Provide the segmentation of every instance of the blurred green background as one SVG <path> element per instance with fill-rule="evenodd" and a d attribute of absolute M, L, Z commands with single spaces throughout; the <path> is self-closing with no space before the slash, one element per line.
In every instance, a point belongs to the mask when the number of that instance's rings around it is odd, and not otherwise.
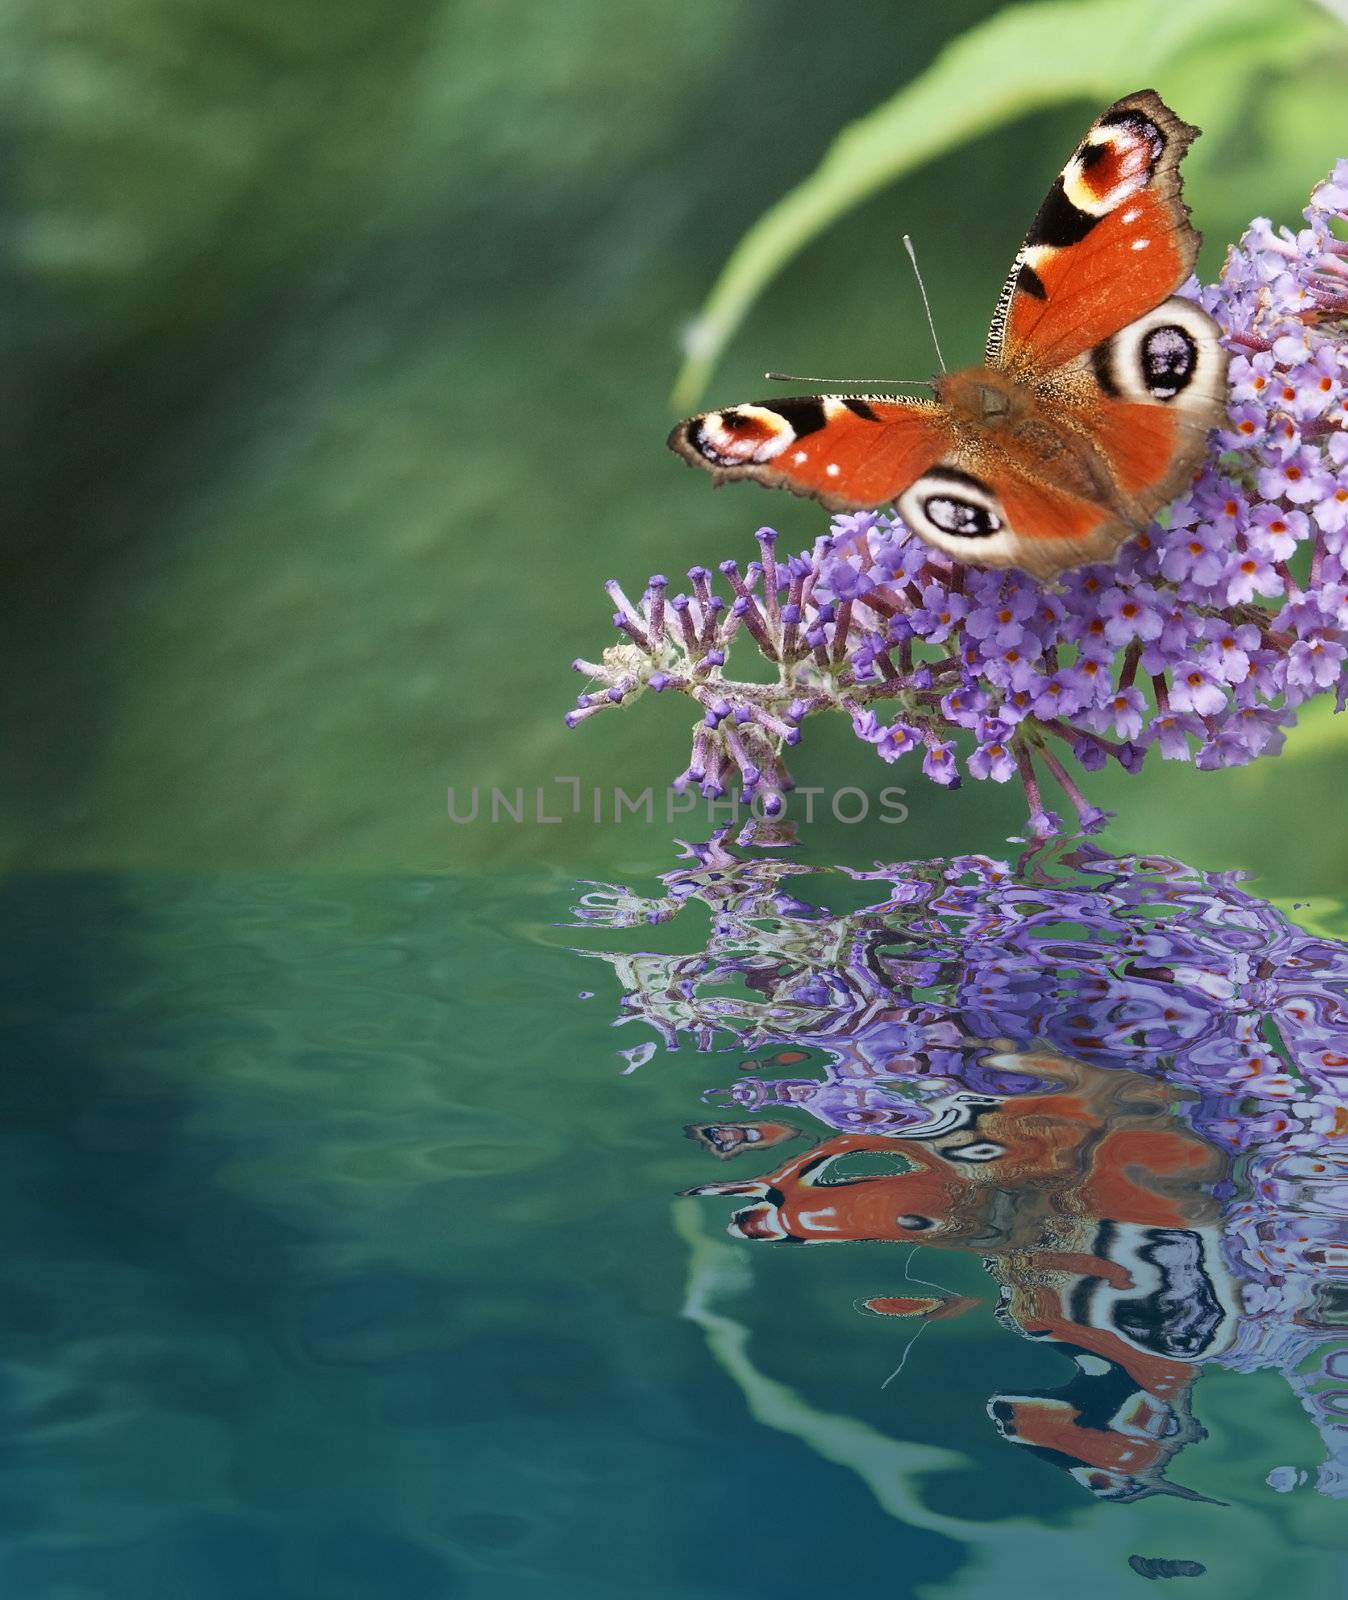
<path fill-rule="evenodd" d="M 762 370 L 927 372 L 932 357 L 899 236 L 916 235 L 948 359 L 975 359 L 1005 269 L 1044 190 L 1095 111 L 1118 94 L 1150 84 L 1205 132 L 1185 168 L 1207 276 L 1254 213 L 1295 222 L 1311 185 L 1348 146 L 1348 29 L 1311 0 L 1073 0 L 1062 5 L 815 3 L 810 0 L 688 0 L 674 9 L 588 0 L 95 0 L 0 4 L 8 152 L 4 223 L 6 861 L 20 868 L 467 867 L 510 860 L 614 867 L 660 854 L 669 827 L 450 825 L 445 788 L 665 783 L 686 758 L 688 712 L 657 700 L 568 734 L 560 719 L 579 685 L 566 666 L 611 638 L 602 582 L 744 554 L 760 521 L 804 544 L 822 527 L 818 508 L 746 487 L 718 495 L 664 451 L 681 338 L 737 241 L 764 210 L 815 170 L 841 128 L 905 92 L 931 150 L 855 150 L 831 189 L 837 216 L 771 277 L 714 371 L 708 398 L 738 400 L 762 390 Z M 1279 758 L 1230 775 L 1167 768 L 1090 789 L 1120 811 L 1120 843 L 1262 872 L 1267 891 L 1327 892 L 1348 882 L 1348 844 L 1335 826 L 1307 861 L 1303 839 L 1341 814 L 1344 732 L 1320 711 Z M 905 769 L 884 769 L 841 728 L 810 734 L 795 765 L 799 781 L 906 785 L 913 815 L 905 828 L 837 829 L 851 855 L 994 847 L 1024 816 L 1018 794 L 981 783 L 948 797 Z"/>

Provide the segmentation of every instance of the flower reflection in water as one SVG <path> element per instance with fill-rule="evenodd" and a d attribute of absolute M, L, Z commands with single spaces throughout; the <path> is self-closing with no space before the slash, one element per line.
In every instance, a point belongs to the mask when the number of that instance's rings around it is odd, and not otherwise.
<path fill-rule="evenodd" d="M 624 992 L 620 1023 L 645 1022 L 671 1048 L 754 1050 L 756 1071 L 710 1094 L 726 1116 L 686 1130 L 724 1160 L 790 1139 L 780 1108 L 811 1116 L 824 1133 L 760 1176 L 701 1184 L 691 1194 L 736 1198 L 732 1237 L 783 1242 L 891 1241 L 976 1252 L 998 1291 L 996 1317 L 1007 1329 L 1072 1355 L 1077 1373 L 1056 1390 L 993 1394 L 987 1408 L 1001 1435 L 1052 1460 L 1098 1497 L 1128 1501 L 1159 1493 L 1199 1498 L 1166 1475 L 1179 1450 L 1204 1432 L 1191 1411 L 1192 1384 L 1204 1367 L 1281 1370 L 1317 1426 L 1328 1452 L 1315 1481 L 1325 1495 L 1348 1495 L 1348 946 L 1304 931 L 1227 874 L 1200 873 L 1168 859 L 1110 856 L 1091 844 L 1031 850 L 1017 866 L 979 856 L 827 872 L 781 858 L 742 859 L 721 838 L 689 848 L 687 865 L 664 876 L 665 894 L 650 899 L 614 886 L 591 886 L 576 914 L 587 927 L 633 928 L 671 921 L 695 905 L 711 912 L 711 934 L 694 954 L 586 952 L 611 962 Z M 976 1301 L 920 1294 L 907 1270 L 861 1305 L 868 1313 L 919 1318 L 957 1315 Z M 1267 1480 L 1274 1489 L 1295 1488 L 1304 1475 L 1278 1467 Z M 835 913 L 816 901 L 861 895 L 863 907 Z"/>

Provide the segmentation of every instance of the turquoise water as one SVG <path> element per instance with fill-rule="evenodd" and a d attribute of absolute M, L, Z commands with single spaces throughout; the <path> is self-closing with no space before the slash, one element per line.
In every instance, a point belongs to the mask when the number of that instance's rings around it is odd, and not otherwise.
<path fill-rule="evenodd" d="M 1157 1492 L 1117 1504 L 997 1431 L 989 1397 L 1055 1391 L 1082 1366 L 993 1317 L 996 1289 L 970 1240 L 917 1250 L 888 1237 L 805 1251 L 727 1237 L 734 1201 L 680 1192 L 763 1175 L 839 1134 L 807 1084 L 842 1083 L 847 1043 L 821 1037 L 846 1008 L 798 989 L 790 1061 L 779 1033 L 702 1034 L 686 1006 L 721 996 L 738 1027 L 772 988 L 696 963 L 726 906 L 714 883 L 679 884 L 677 916 L 596 896 L 586 926 L 568 926 L 576 888 L 561 872 L 498 879 L 50 877 L 11 881 L 5 891 L 3 1403 L 9 1444 L 0 1496 L 0 1592 L 17 1600 L 311 1600 L 646 1596 L 711 1600 L 874 1591 L 903 1597 L 1143 1593 L 1130 1555 L 1200 1563 L 1203 1574 L 1154 1581 L 1221 1597 L 1342 1594 L 1348 1533 L 1324 1461 L 1336 1449 L 1331 1399 L 1314 1410 L 1280 1367 L 1200 1363 L 1191 1402 L 1198 1426 L 1164 1472 L 1203 1500 Z M 903 897 L 834 876 L 755 912 L 782 981 L 781 929 L 816 933 L 815 976 L 852 960 L 829 937 L 895 927 Z M 786 1123 L 793 1138 L 721 1160 L 684 1125 Z M 1179 1091 L 1154 1113 L 1179 1141 L 1222 1141 Z M 789 1078 L 805 1083 L 794 1104 L 749 1106 L 737 1083 Z M 1126 1077 L 1092 1059 L 1073 1071 L 1097 1110 Z M 886 977 L 947 1011 L 950 970 Z M 878 1315 L 867 1299 L 929 1296 L 938 1317 Z M 1191 1195 L 1193 1230 L 1214 1232 L 1217 1201 Z M 871 1106 L 913 1104 L 892 1070 Z M 1253 1157 L 1226 1162 L 1226 1216 Z M 1025 1192 L 1058 1194 L 1041 1172 Z M 1319 902 L 1315 933 L 1339 914 Z"/>

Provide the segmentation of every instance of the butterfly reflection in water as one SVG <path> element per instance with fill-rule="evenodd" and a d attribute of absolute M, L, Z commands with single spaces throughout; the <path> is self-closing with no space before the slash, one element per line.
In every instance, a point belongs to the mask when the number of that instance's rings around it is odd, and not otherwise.
<path fill-rule="evenodd" d="M 694 848 L 691 866 L 665 875 L 665 896 L 590 892 L 580 915 L 587 924 L 638 927 L 677 919 L 691 902 L 716 909 L 711 939 L 691 954 L 609 956 L 624 986 L 623 1018 L 648 1023 L 670 1047 L 754 1049 L 727 1091 L 735 1122 L 707 1124 L 716 1154 L 747 1164 L 755 1147 L 739 1133 L 760 1117 L 777 1143 L 785 1110 L 814 1122 L 817 1141 L 759 1174 L 692 1184 L 687 1193 L 736 1200 L 729 1232 L 740 1241 L 795 1243 L 901 1242 L 906 1252 L 857 1309 L 921 1325 L 973 1312 L 977 1298 L 945 1292 L 908 1258 L 929 1246 L 977 1255 L 994 1284 L 999 1323 L 1072 1358 L 1073 1376 L 1055 1388 L 999 1387 L 986 1401 L 994 1427 L 1104 1500 L 1129 1501 L 1158 1494 L 1205 1498 L 1169 1477 L 1177 1454 L 1204 1435 L 1191 1395 L 1205 1368 L 1281 1371 L 1318 1428 L 1327 1452 L 1316 1482 L 1323 1494 L 1348 1498 L 1348 1102 L 1348 947 L 1307 933 L 1232 881 L 1157 858 L 1112 858 L 1085 844 L 1020 869 L 978 855 L 830 875 L 853 901 L 857 878 L 881 886 L 876 903 L 842 914 L 827 910 L 830 874 L 782 859 L 738 860 L 718 841 Z M 1267 1463 L 1268 1482 L 1281 1489 L 1291 1469 Z"/>

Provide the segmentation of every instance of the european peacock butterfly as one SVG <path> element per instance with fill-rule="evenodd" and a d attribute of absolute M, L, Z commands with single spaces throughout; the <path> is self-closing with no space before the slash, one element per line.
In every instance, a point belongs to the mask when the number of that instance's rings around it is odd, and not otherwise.
<path fill-rule="evenodd" d="M 720 481 L 745 478 L 815 498 L 832 510 L 858 510 L 893 503 L 913 533 L 960 561 L 987 567 L 1018 567 L 1041 578 L 1090 561 L 1104 560 L 1192 482 L 1224 410 L 1226 362 L 1217 324 L 1198 305 L 1174 294 L 1193 268 L 1200 240 L 1181 197 L 1179 163 L 1198 130 L 1180 121 L 1153 90 L 1121 98 L 1096 119 L 1040 207 L 997 303 L 983 364 L 933 379 L 934 400 L 858 395 L 818 395 L 760 401 L 704 413 L 677 424 L 669 446 Z"/>

